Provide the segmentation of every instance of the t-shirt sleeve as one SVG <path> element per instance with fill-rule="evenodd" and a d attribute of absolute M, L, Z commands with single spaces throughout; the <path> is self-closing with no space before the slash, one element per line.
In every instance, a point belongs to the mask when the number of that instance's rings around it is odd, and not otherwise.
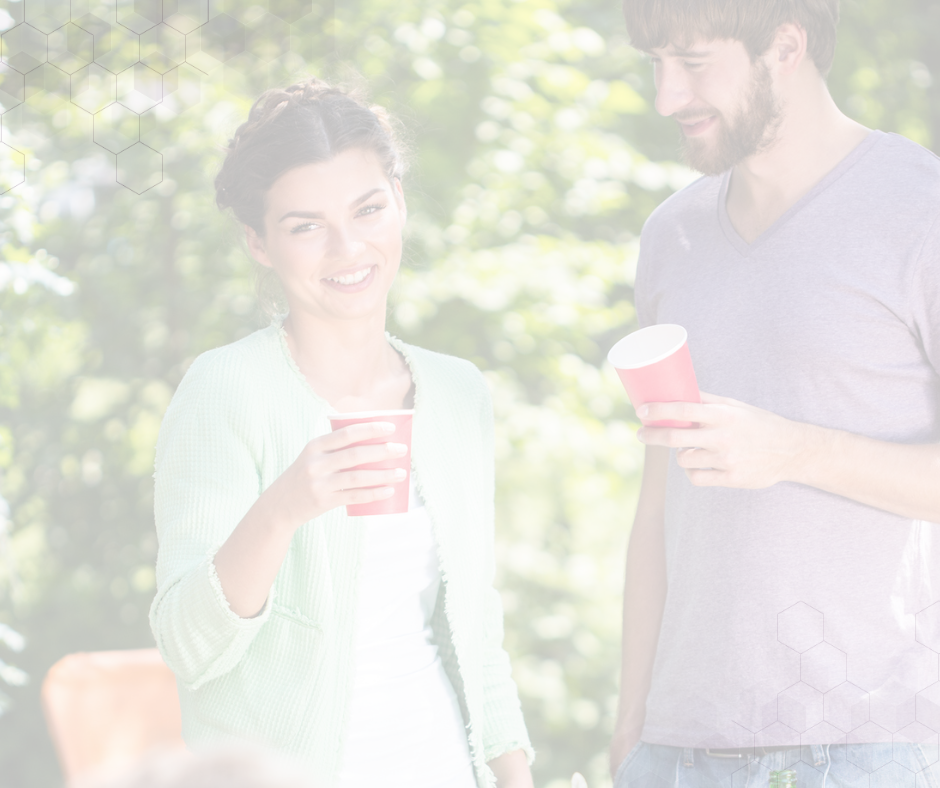
<path fill-rule="evenodd" d="M 639 250 L 634 287 L 634 297 L 638 328 L 644 328 L 657 323 L 651 295 L 653 272 L 651 268 L 652 252 L 652 231 L 648 220 L 641 234 Z"/>
<path fill-rule="evenodd" d="M 232 351 L 203 354 L 189 369 L 167 410 L 158 439 L 155 466 L 155 517 L 159 546 L 157 560 L 157 593 L 151 608 L 151 627 L 162 657 L 185 687 L 193 689 L 234 669 L 269 616 L 271 597 L 257 617 L 242 619 L 230 609 L 214 566 L 215 554 L 260 494 L 259 460 L 262 449 L 257 422 L 245 394 L 248 378 L 238 357 Z"/>
<path fill-rule="evenodd" d="M 940 218 L 931 227 L 922 246 L 915 266 L 912 287 L 914 310 L 914 325 L 927 359 L 939 377 L 940 375 Z"/>

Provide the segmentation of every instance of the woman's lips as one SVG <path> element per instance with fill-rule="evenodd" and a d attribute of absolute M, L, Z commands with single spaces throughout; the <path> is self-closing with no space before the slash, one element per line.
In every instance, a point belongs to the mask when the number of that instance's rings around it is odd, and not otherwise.
<path fill-rule="evenodd" d="M 346 293 L 352 293 L 367 289 L 375 277 L 376 266 L 371 266 L 368 270 L 368 274 L 360 281 L 350 284 L 344 284 L 329 278 L 323 278 L 321 281 L 331 288 Z M 353 272 L 349 274 L 344 274 L 343 278 L 352 277 L 366 269 L 361 269 L 357 272 Z"/>

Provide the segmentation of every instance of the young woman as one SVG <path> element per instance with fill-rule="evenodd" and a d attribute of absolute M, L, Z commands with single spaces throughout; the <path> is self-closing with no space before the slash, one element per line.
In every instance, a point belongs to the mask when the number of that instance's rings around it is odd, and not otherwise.
<path fill-rule="evenodd" d="M 385 333 L 387 295 L 400 264 L 406 208 L 401 183 L 402 163 L 385 113 L 315 79 L 263 94 L 238 130 L 216 181 L 217 201 L 244 225 L 250 254 L 278 277 L 289 312 L 247 338 L 201 355 L 188 370 L 165 416 L 157 448 L 155 513 L 160 545 L 157 564 L 158 590 L 150 616 L 157 645 L 179 681 L 184 736 L 191 746 L 246 738 L 303 758 L 324 787 L 531 788 L 528 762 L 532 754 L 502 639 L 502 611 L 493 581 L 494 484 L 491 405 L 483 377 L 471 363 L 404 344 Z M 361 424 L 330 432 L 329 414 L 414 407 L 411 506 L 406 514 L 348 518 L 344 505 L 387 498 L 403 472 L 350 469 L 406 453 L 387 424 Z M 388 442 L 353 446 L 378 437 Z"/>

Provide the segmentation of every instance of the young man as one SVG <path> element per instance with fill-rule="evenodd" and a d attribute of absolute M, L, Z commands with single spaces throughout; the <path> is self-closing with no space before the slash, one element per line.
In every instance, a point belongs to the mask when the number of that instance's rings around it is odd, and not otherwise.
<path fill-rule="evenodd" d="M 647 447 L 644 478 L 627 560 L 620 712 L 610 757 L 616 785 L 767 786 L 770 770 L 795 769 L 799 786 L 915 785 L 940 786 L 937 732 L 940 728 L 940 192 L 940 159 L 901 136 L 868 130 L 839 112 L 825 83 L 835 44 L 839 0 L 623 0 L 627 25 L 635 46 L 652 54 L 659 112 L 680 123 L 687 162 L 706 176 L 671 198 L 652 215 L 643 231 L 635 295 L 640 324 L 677 323 L 685 325 L 705 404 L 651 404 L 641 417 L 693 421 L 698 429 L 643 428 L 638 435 Z"/>

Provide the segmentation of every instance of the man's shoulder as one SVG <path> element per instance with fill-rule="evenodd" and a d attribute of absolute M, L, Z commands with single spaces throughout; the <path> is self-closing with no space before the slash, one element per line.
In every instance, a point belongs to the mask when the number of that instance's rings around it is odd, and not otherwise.
<path fill-rule="evenodd" d="M 935 208 L 940 207 L 940 157 L 926 148 L 900 134 L 892 133 L 879 133 L 879 138 L 871 153 L 867 169 L 873 181 L 879 184 L 880 198 L 889 200 L 898 205 L 913 203 Z"/>
<path fill-rule="evenodd" d="M 662 228 L 668 228 L 669 233 L 673 233 L 677 222 L 687 223 L 702 220 L 717 221 L 717 206 L 725 174 L 712 176 L 703 176 L 670 196 L 651 213 L 644 226 L 643 235 L 647 237 L 654 236 Z"/>

